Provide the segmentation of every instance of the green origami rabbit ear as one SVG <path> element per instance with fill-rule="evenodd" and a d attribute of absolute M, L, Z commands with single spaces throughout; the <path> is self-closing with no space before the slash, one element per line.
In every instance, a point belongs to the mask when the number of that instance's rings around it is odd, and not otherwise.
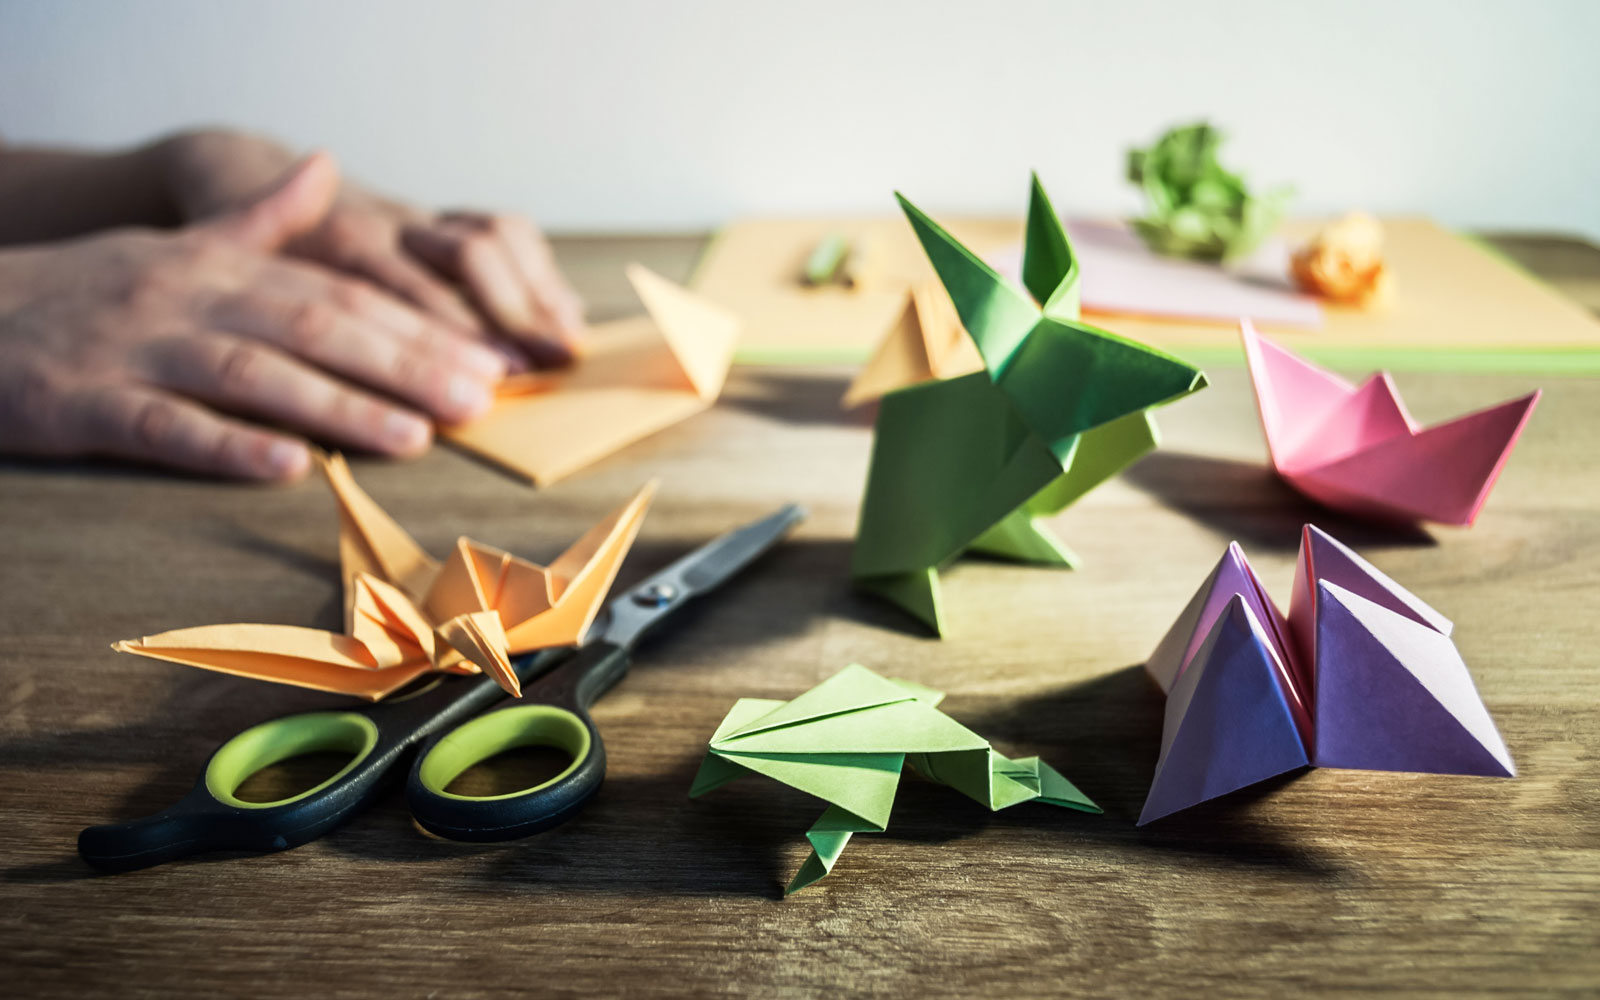
<path fill-rule="evenodd" d="M 929 217 L 896 191 L 896 196 L 937 274 L 949 294 L 965 328 L 975 342 L 992 378 L 999 379 L 1040 315 L 1039 311 L 1018 288 L 1003 278 Z"/>
<path fill-rule="evenodd" d="M 1043 305 L 1043 313 L 1057 319 L 1072 320 L 1079 318 L 1079 272 L 1076 260 L 1065 232 L 1036 173 L 1032 177 L 1022 268 L 1023 283 L 1035 300 Z"/>

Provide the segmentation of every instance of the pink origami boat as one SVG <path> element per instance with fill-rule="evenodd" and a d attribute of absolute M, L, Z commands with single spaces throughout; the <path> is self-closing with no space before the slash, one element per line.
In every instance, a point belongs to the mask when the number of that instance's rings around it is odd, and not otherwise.
<path fill-rule="evenodd" d="M 1138 825 L 1304 766 L 1511 777 L 1515 774 L 1513 762 L 1450 637 L 1452 623 L 1345 546 L 1310 524 L 1303 533 L 1288 617 L 1271 602 L 1236 542 L 1225 554 L 1150 657 L 1146 669 L 1167 695 L 1160 758 Z"/>
<path fill-rule="evenodd" d="M 1258 335 L 1250 321 L 1241 321 L 1241 334 L 1274 471 L 1301 492 L 1331 508 L 1380 519 L 1470 525 L 1475 520 L 1542 393 L 1538 392 L 1426 428 L 1419 427 L 1407 412 L 1387 372 L 1378 372 L 1357 387 Z"/>

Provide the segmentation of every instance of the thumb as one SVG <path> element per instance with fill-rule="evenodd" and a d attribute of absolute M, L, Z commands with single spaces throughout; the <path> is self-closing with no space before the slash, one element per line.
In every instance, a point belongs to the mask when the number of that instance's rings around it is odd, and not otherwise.
<path fill-rule="evenodd" d="M 338 192 L 339 174 L 337 163 L 329 153 L 319 151 L 302 159 L 248 204 L 204 224 L 203 228 L 216 235 L 262 251 L 275 251 L 294 239 L 315 229 L 328 213 Z"/>

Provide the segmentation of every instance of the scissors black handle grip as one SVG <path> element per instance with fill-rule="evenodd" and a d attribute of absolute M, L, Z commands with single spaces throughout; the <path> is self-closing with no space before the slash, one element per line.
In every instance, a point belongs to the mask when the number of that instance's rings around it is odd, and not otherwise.
<path fill-rule="evenodd" d="M 219 747 L 208 760 L 193 789 L 176 804 L 155 815 L 125 823 L 94 826 L 81 831 L 78 842 L 79 855 L 92 866 L 106 872 L 133 871 L 211 850 L 276 851 L 297 847 L 319 837 L 341 824 L 382 790 L 382 780 L 407 749 L 435 730 L 493 703 L 501 691 L 491 678 L 448 679 L 411 699 L 353 710 L 297 713 L 247 729 Z M 319 751 L 349 754 L 345 768 L 315 787 L 275 802 L 244 801 L 235 794 L 243 782 L 260 769 L 290 757 Z M 524 671 L 541 669 L 535 661 L 525 661 Z"/>
<path fill-rule="evenodd" d="M 417 756 L 407 784 L 407 799 L 414 818 L 425 830 L 444 838 L 466 841 L 500 841 L 524 837 L 559 825 L 574 816 L 602 786 L 606 767 L 605 747 L 589 712 L 591 705 L 628 671 L 627 650 L 609 642 L 598 641 L 577 649 L 570 658 L 523 691 L 523 698 L 430 739 Z M 523 746 L 552 746 L 570 755 L 573 761 L 555 777 L 531 788 L 501 795 L 471 796 L 447 791 L 447 786 L 465 770 L 504 751 Z"/>

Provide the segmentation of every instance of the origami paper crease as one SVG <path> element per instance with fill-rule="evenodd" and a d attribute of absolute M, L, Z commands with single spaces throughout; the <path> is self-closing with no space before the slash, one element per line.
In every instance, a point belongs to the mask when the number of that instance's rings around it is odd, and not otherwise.
<path fill-rule="evenodd" d="M 490 674 L 506 691 L 520 697 L 520 686 L 508 658 L 529 651 L 581 642 L 637 533 L 656 487 L 654 482 L 590 530 L 546 568 L 463 536 L 442 564 L 432 558 L 356 484 L 341 455 L 319 456 L 319 462 L 339 504 L 341 574 L 346 592 L 344 633 L 288 625 L 234 624 L 186 628 L 113 644 L 115 650 L 205 669 L 379 700 L 431 671 Z"/>
<path fill-rule="evenodd" d="M 472 423 L 441 429 L 447 439 L 543 487 L 620 449 L 710 407 L 719 396 L 732 362 L 742 325 L 733 314 L 635 263 L 627 268 L 627 277 L 646 307 L 646 315 L 595 326 L 587 354 L 570 370 L 513 376 L 502 381 L 490 412 Z"/>
<path fill-rule="evenodd" d="M 920 382 L 888 393 L 881 401 L 851 570 L 856 586 L 894 602 L 943 635 L 944 623 L 938 584 L 939 568 L 969 550 L 1045 565 L 1076 566 L 1076 557 L 1040 524 L 1153 448 L 1158 438 L 1149 410 L 1195 392 L 1207 384 L 1204 374 L 1181 360 L 1078 321 L 1078 268 L 1063 229 L 1037 177 L 1033 179 L 1022 270 L 1025 291 L 1002 277 L 907 200 L 897 196 L 979 356 L 980 370 L 957 377 Z M 922 337 L 933 336 L 922 318 L 934 311 L 915 310 Z"/>
<path fill-rule="evenodd" d="M 1357 387 L 1262 337 L 1247 320 L 1241 323 L 1241 335 L 1274 471 L 1299 491 L 1331 508 L 1380 519 L 1471 525 L 1476 519 L 1540 397 L 1539 391 L 1423 429 L 1409 415 L 1388 373 L 1379 371 Z"/>
<path fill-rule="evenodd" d="M 1167 696 L 1160 756 L 1139 825 L 1268 778 L 1306 766 L 1500 776 L 1516 774 L 1509 754 L 1450 636 L 1452 623 L 1324 531 L 1305 525 L 1287 618 L 1270 600 L 1236 542 L 1232 544 L 1152 654 L 1146 668 Z"/>
<path fill-rule="evenodd" d="M 1032 800 L 1097 814 L 1102 811 L 1063 776 L 1035 756 L 1011 761 L 993 750 L 989 743 L 937 709 L 943 694 L 912 682 L 882 677 L 855 663 L 793 700 L 740 699 L 717 728 L 689 794 L 696 798 L 748 773 L 763 775 L 825 800 L 829 806 L 806 834 L 813 850 L 786 889 L 787 895 L 828 875 L 853 834 L 884 832 L 901 775 L 906 764 L 929 780 L 952 787 L 993 811 Z"/>

